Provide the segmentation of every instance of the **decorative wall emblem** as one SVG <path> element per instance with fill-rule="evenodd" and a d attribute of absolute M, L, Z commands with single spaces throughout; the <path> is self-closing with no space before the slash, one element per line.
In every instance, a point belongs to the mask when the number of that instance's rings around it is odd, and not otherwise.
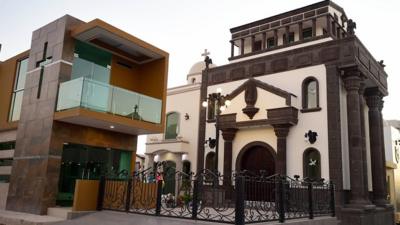
<path fill-rule="evenodd" d="M 305 140 L 311 143 L 312 144 L 316 142 L 318 134 L 316 133 L 318 132 L 312 132 L 314 131 L 310 130 L 306 133 L 305 134 Z"/>
<path fill-rule="evenodd" d="M 259 111 L 259 108 L 254 107 L 255 104 L 257 100 L 257 87 L 255 82 L 253 81 L 255 80 L 250 80 L 247 83 L 245 91 L 245 97 L 246 107 L 242 109 L 243 113 L 244 113 L 251 119 L 253 119 L 254 115 Z"/>

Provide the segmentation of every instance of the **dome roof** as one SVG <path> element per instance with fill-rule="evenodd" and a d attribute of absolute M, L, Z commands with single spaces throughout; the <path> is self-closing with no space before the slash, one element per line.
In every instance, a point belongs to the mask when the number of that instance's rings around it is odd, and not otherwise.
<path fill-rule="evenodd" d="M 194 64 L 193 65 L 190 69 L 188 75 L 197 74 L 201 74 L 203 70 L 204 70 L 206 66 L 205 67 L 205 63 L 204 61 L 200 61 Z M 211 68 L 217 66 L 214 64 L 210 64 L 209 67 Z"/>

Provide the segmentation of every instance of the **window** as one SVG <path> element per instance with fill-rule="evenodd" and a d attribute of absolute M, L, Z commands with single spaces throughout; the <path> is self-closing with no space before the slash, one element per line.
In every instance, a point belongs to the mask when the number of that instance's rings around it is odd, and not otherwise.
<path fill-rule="evenodd" d="M 217 119 L 215 118 L 217 114 L 217 110 L 219 110 L 217 104 L 217 102 L 215 101 L 210 101 L 212 100 L 208 101 L 208 109 L 207 116 L 208 120 L 213 120 Z"/>
<path fill-rule="evenodd" d="M 275 46 L 275 40 L 272 36 L 272 38 L 268 38 L 267 41 L 267 48 L 271 48 Z"/>
<path fill-rule="evenodd" d="M 0 143 L 0 150 L 10 150 L 15 149 L 15 141 L 11 141 L 9 142 L 4 142 Z"/>
<path fill-rule="evenodd" d="M 289 38 L 288 43 L 293 43 L 294 41 L 294 32 L 290 32 L 289 34 Z M 283 34 L 283 42 L 286 43 L 286 34 Z"/>
<path fill-rule="evenodd" d="M 254 44 L 253 49 L 254 53 L 256 51 L 260 51 L 262 48 L 262 42 L 260 39 L 259 41 L 255 41 Z"/>
<path fill-rule="evenodd" d="M 215 153 L 213 152 L 209 152 L 206 156 L 206 163 L 205 168 L 208 170 L 212 171 L 214 170 L 215 160 Z"/>
<path fill-rule="evenodd" d="M 165 139 L 176 139 L 179 129 L 178 123 L 179 125 L 179 114 L 176 112 L 170 112 L 172 113 L 168 113 L 166 119 L 166 126 Z"/>
<path fill-rule="evenodd" d="M 306 149 L 303 155 L 303 176 L 305 179 L 309 179 L 315 181 L 315 180 L 319 180 L 321 177 L 321 169 L 320 154 L 318 150 L 313 148 L 310 148 Z"/>
<path fill-rule="evenodd" d="M 312 27 L 307 28 L 303 29 L 302 33 L 303 35 L 303 39 L 307 39 L 312 38 L 312 32 L 313 34 L 312 30 Z"/>
<path fill-rule="evenodd" d="M 316 78 L 312 77 L 308 77 L 303 81 L 302 88 L 302 92 L 303 96 L 302 97 L 303 109 L 320 109 L 319 106 L 319 91 L 318 82 Z"/>
<path fill-rule="evenodd" d="M 26 79 L 26 75 L 28 68 L 28 64 L 29 58 L 26 58 L 19 61 L 17 66 L 17 70 L 15 78 L 14 87 L 12 95 L 12 99 L 10 111 L 9 116 L 9 121 L 16 121 L 20 119 L 21 108 L 24 89 Z"/>

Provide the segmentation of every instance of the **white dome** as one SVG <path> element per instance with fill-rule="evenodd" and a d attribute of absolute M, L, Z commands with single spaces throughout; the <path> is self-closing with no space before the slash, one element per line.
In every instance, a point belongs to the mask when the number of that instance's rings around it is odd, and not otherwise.
<path fill-rule="evenodd" d="M 197 74 L 201 74 L 203 70 L 204 70 L 206 66 L 205 67 L 205 63 L 204 61 L 200 61 L 196 63 L 190 68 L 188 75 Z M 214 64 L 210 64 L 209 67 L 211 68 L 217 66 Z"/>

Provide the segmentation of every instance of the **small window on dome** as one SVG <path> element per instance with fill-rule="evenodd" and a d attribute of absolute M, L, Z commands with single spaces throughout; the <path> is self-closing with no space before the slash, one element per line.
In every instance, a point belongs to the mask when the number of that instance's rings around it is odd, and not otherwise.
<path fill-rule="evenodd" d="M 192 85 L 193 84 L 196 82 L 196 78 L 192 78 L 191 81 Z"/>

